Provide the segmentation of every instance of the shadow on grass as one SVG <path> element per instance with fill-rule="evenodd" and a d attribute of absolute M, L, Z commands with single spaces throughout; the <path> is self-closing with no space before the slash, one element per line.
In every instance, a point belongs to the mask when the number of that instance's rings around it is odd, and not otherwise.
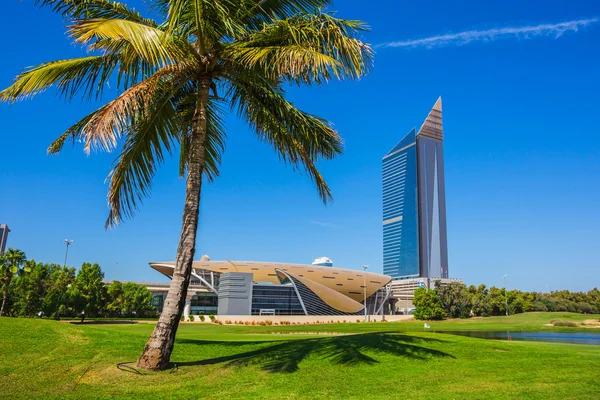
<path fill-rule="evenodd" d="M 252 351 L 221 357 L 190 362 L 178 362 L 177 366 L 210 365 L 224 363 L 228 366 L 242 366 L 255 365 L 269 372 L 293 373 L 298 370 L 299 363 L 309 355 L 330 361 L 334 364 L 341 365 L 374 364 L 379 362 L 368 354 L 388 354 L 400 357 L 422 360 L 434 358 L 456 358 L 450 354 L 426 347 L 427 344 L 443 341 L 438 339 L 425 338 L 381 332 L 332 337 L 296 340 L 275 342 L 275 344 Z M 228 342 L 206 341 L 185 339 L 178 342 L 200 345 L 218 344 L 228 346 L 236 346 L 271 342 Z"/>

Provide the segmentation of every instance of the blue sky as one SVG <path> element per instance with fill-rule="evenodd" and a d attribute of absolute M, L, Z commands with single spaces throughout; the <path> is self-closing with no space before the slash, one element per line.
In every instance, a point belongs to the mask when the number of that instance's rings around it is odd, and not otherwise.
<path fill-rule="evenodd" d="M 219 180 L 203 189 L 197 256 L 208 254 L 214 259 L 310 262 L 315 256 L 331 256 L 336 266 L 356 269 L 367 263 L 374 272 L 382 271 L 381 157 L 412 128 L 420 125 L 438 96 L 443 95 L 450 276 L 463 278 L 467 284 L 502 285 L 502 274 L 508 273 L 508 286 L 528 290 L 564 289 L 587 290 L 600 285 L 600 132 L 597 107 L 600 88 L 600 21 L 600 3 L 587 1 L 409 2 L 362 2 L 345 0 L 333 5 L 341 17 L 365 20 L 373 28 L 363 39 L 378 47 L 373 72 L 359 82 L 335 82 L 320 88 L 290 89 L 290 98 L 300 107 L 333 121 L 345 140 L 345 153 L 337 159 L 318 165 L 334 191 L 334 204 L 323 206 L 308 178 L 282 165 L 272 150 L 258 141 L 236 117 L 227 118 L 229 137 Z M 0 222 L 11 226 L 10 246 L 20 248 L 39 261 L 63 263 L 65 237 L 76 241 L 70 250 L 69 264 L 78 265 L 85 261 L 100 263 L 109 279 L 156 281 L 162 278 L 148 267 L 148 261 L 174 259 L 180 227 L 184 182 L 177 177 L 177 161 L 167 161 L 157 175 L 152 193 L 133 219 L 110 231 L 103 230 L 107 214 L 105 177 L 116 154 L 93 154 L 87 158 L 79 146 L 66 148 L 60 156 L 46 156 L 47 145 L 74 122 L 98 105 L 76 101 L 67 105 L 50 90 L 32 100 L 11 105 L 0 104 L 2 167 L 0 171 Z M 23 67 L 50 60 L 80 56 L 86 53 L 68 41 L 61 18 L 32 6 L 33 0 L 6 0 L 3 5 L 5 19 L 0 28 L 4 58 L 0 66 L 0 86 L 6 87 Z M 554 25 L 572 21 L 565 32 Z M 539 27 L 532 30 L 510 30 L 514 28 Z M 398 41 L 394 47 L 380 45 Z"/>

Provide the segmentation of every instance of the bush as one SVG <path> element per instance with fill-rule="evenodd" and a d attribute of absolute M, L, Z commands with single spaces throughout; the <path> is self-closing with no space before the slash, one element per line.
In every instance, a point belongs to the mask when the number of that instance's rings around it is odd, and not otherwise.
<path fill-rule="evenodd" d="M 215 319 L 215 318 L 214 314 L 210 314 L 209 317 L 213 322 Z"/>
<path fill-rule="evenodd" d="M 204 315 L 200 315 L 200 317 L 199 315 L 200 321 L 204 322 L 205 320 L 205 316 Z"/>
<path fill-rule="evenodd" d="M 225 324 L 231 324 L 232 323 L 231 320 L 225 320 Z"/>
<path fill-rule="evenodd" d="M 593 306 L 585 302 L 581 302 L 577 303 L 578 312 L 580 312 L 584 314 L 592 314 L 596 312 L 596 307 Z"/>
<path fill-rule="evenodd" d="M 194 320 L 194 316 L 190 314 L 188 317 L 190 322 L 193 322 Z"/>
<path fill-rule="evenodd" d="M 536 301 L 533 303 L 533 307 L 534 311 L 541 312 L 546 312 L 548 311 L 548 307 L 547 306 L 544 302 L 540 301 Z"/>
<path fill-rule="evenodd" d="M 445 313 L 443 309 L 439 298 L 435 290 L 429 290 L 425 288 L 417 288 L 414 293 L 414 299 L 413 303 L 415 307 L 414 315 L 416 319 L 423 320 L 440 320 L 445 318 Z"/>
<path fill-rule="evenodd" d="M 553 320 L 549 322 L 554 326 L 565 327 L 576 327 L 578 326 L 577 323 L 571 321 L 559 320 Z"/>
<path fill-rule="evenodd" d="M 271 326 L 272 325 L 272 321 L 270 320 L 266 320 L 265 323 L 267 326 Z"/>

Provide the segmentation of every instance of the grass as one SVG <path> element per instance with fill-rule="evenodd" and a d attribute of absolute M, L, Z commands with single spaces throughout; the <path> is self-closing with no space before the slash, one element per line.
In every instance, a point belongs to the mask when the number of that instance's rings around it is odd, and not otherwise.
<path fill-rule="evenodd" d="M 172 358 L 179 368 L 172 371 L 139 374 L 118 370 L 116 363 L 136 360 L 152 329 L 153 324 L 115 325 L 88 324 L 76 325 L 46 320 L 0 318 L 0 398 L 196 398 L 219 399 L 241 398 L 314 399 L 342 398 L 463 399 L 597 399 L 600 394 L 600 346 L 486 340 L 443 334 L 442 330 L 581 330 L 577 328 L 543 326 L 554 319 L 577 322 L 598 317 L 564 313 L 530 313 L 514 316 L 454 321 L 430 322 L 433 331 L 423 332 L 423 322 L 281 326 L 223 326 L 207 324 L 182 324 Z M 315 335 L 310 332 L 331 332 L 339 335 Z M 274 332 L 286 333 L 305 332 L 310 334 L 274 334 Z"/>

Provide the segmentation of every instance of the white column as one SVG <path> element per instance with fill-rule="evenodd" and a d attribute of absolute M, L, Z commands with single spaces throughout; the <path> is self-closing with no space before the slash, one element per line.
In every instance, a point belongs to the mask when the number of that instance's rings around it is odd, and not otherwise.
<path fill-rule="evenodd" d="M 188 321 L 189 317 L 191 310 L 191 297 L 186 297 L 186 299 L 183 313 L 184 315 L 184 319 Z"/>

